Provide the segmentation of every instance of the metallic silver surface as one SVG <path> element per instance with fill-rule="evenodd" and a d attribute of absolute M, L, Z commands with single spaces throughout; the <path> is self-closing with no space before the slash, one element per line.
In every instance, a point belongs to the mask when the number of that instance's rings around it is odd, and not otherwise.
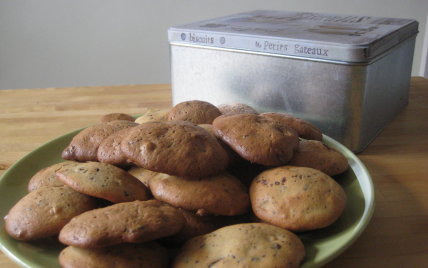
<path fill-rule="evenodd" d="M 170 42 L 228 49 L 237 49 L 241 50 L 309 58 L 350 62 L 367 62 L 417 33 L 418 29 L 418 22 L 410 19 L 344 15 L 304 12 L 261 10 L 247 12 L 171 27 L 168 32 L 168 38 Z"/>
<path fill-rule="evenodd" d="M 407 19 L 383 18 L 302 12 L 257 10 L 173 27 L 168 30 L 171 58 L 172 97 L 174 105 L 183 101 L 195 99 L 204 100 L 217 105 L 225 103 L 246 103 L 261 112 L 273 111 L 289 113 L 313 123 L 324 133 L 340 142 L 354 152 L 360 152 L 401 110 L 407 103 L 408 99 L 412 62 L 418 26 L 418 21 Z"/>
<path fill-rule="evenodd" d="M 414 35 L 367 63 L 353 63 L 318 60 L 265 53 L 244 51 L 236 49 L 224 49 L 170 42 L 171 60 L 172 96 L 173 105 L 188 100 L 196 99 L 207 101 L 215 105 L 239 102 L 248 104 L 261 112 L 271 111 L 286 112 L 302 118 L 316 125 L 325 134 L 340 142 L 354 152 L 360 152 L 400 111 L 407 104 L 413 55 L 416 35 Z"/>

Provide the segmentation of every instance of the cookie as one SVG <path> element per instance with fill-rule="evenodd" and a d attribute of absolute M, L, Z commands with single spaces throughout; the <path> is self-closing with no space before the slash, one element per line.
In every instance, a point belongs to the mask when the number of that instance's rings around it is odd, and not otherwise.
<path fill-rule="evenodd" d="M 317 140 L 321 141 L 323 137 L 322 133 L 316 126 L 311 123 L 307 121 L 289 114 L 272 112 L 267 112 L 269 113 L 264 113 L 260 114 L 260 116 L 274 120 L 276 120 L 284 123 L 296 131 L 301 138 L 306 139 L 313 140 Z"/>
<path fill-rule="evenodd" d="M 132 116 L 128 114 L 120 113 L 112 113 L 110 114 L 109 114 L 102 116 L 99 122 L 100 123 L 107 123 L 113 121 L 119 120 L 123 120 L 133 122 L 135 121 L 135 117 Z"/>
<path fill-rule="evenodd" d="M 211 124 L 215 118 L 221 115 L 220 111 L 217 107 L 210 103 L 204 101 L 194 100 L 183 102 L 178 104 L 173 107 L 167 117 L 168 120 L 179 120 L 191 122 L 195 124 Z"/>
<path fill-rule="evenodd" d="M 121 167 L 125 167 L 133 164 L 131 160 L 121 151 L 121 143 L 124 136 L 128 134 L 130 128 L 126 128 L 115 132 L 110 135 L 101 142 L 97 151 L 97 158 L 99 162 L 106 163 L 114 165 Z"/>
<path fill-rule="evenodd" d="M 223 115 L 230 114 L 248 114 L 259 115 L 259 112 L 255 109 L 248 105 L 243 103 L 235 103 L 231 104 L 222 104 L 217 106 L 217 107 Z"/>
<path fill-rule="evenodd" d="M 344 172 L 348 169 L 349 165 L 347 159 L 341 152 L 330 146 L 320 141 L 314 140 L 303 140 L 299 142 L 299 146 L 297 150 L 288 164 L 290 165 L 304 167 L 310 167 L 321 171 L 325 173 L 330 176 L 338 175 Z"/>
<path fill-rule="evenodd" d="M 226 170 L 228 173 L 236 177 L 248 188 L 253 180 L 258 175 L 262 172 L 270 168 L 264 165 L 263 165 L 252 163 L 248 161 L 243 161 L 238 164 L 229 166 Z"/>
<path fill-rule="evenodd" d="M 79 268 L 83 267 L 90 268 L 113 267 L 139 267 L 162 268 L 168 268 L 169 257 L 167 249 L 163 246 L 156 242 L 151 241 L 146 243 L 130 244 L 128 243 L 100 248 L 82 248 L 69 246 L 62 250 L 59 256 L 59 263 L 64 268 Z"/>
<path fill-rule="evenodd" d="M 158 240 L 160 242 L 165 245 L 169 247 L 179 247 L 191 238 L 209 233 L 215 230 L 219 226 L 220 222 L 218 218 L 223 218 L 216 216 L 211 215 L 201 216 L 197 215 L 194 211 L 190 211 L 182 209 L 178 209 L 182 214 L 186 220 L 184 227 L 177 233 L 171 236 L 165 237 Z"/>
<path fill-rule="evenodd" d="M 227 154 L 215 137 L 202 128 L 192 123 L 188 122 L 175 120 L 176 121 L 164 121 L 146 122 L 132 129 L 127 136 L 125 136 L 121 143 L 121 149 L 123 153 L 137 165 L 153 171 L 165 173 L 172 175 L 197 178 L 217 174 L 226 169 L 229 160 Z"/>
<path fill-rule="evenodd" d="M 75 191 L 69 187 L 65 186 L 44 186 L 29 193 L 20 200 L 9 212 L 5 217 L 5 229 L 10 236 L 20 241 L 29 241 L 46 238 L 58 234 L 63 227 L 74 217 L 82 213 L 96 208 L 97 204 L 96 200 L 93 198 Z"/>
<path fill-rule="evenodd" d="M 167 117 L 171 110 L 171 108 L 168 108 L 164 109 L 154 109 L 156 110 L 149 109 L 146 114 L 143 115 L 139 117 L 135 120 L 135 122 L 140 124 L 151 121 L 166 121 L 167 119 Z"/>
<path fill-rule="evenodd" d="M 227 153 L 229 158 L 229 162 L 228 166 L 237 165 L 235 164 L 243 162 L 243 158 L 235 151 L 228 145 L 225 143 L 220 139 L 218 139 L 215 135 L 211 124 L 199 124 L 198 126 L 202 127 L 203 128 L 209 132 L 212 135 L 217 138 L 217 139 L 220 144 Z"/>
<path fill-rule="evenodd" d="M 276 267 L 297 268 L 305 257 L 305 249 L 303 243 L 296 235 L 291 232 L 268 224 L 260 223 L 245 223 L 224 227 L 205 235 L 193 238 L 185 243 L 173 261 L 171 267 L 175 268 L 218 267 L 255 267 L 272 268 Z"/>
<path fill-rule="evenodd" d="M 136 123 L 128 121 L 122 120 L 111 121 L 111 122 L 93 125 L 85 129 L 80 132 L 75 136 L 67 147 L 63 150 L 62 154 L 62 158 L 66 160 L 79 161 L 98 161 L 97 153 L 99 146 L 103 140 L 113 133 L 119 130 L 137 125 Z"/>
<path fill-rule="evenodd" d="M 249 193 L 254 214 L 263 221 L 288 230 L 297 232 L 313 230 L 329 226 L 339 218 L 346 206 L 346 195 L 344 190 L 334 179 L 322 172 L 311 168 L 288 166 L 282 166 L 265 171 L 258 175 L 251 184 Z"/>
<path fill-rule="evenodd" d="M 213 128 L 214 134 L 238 153 L 243 158 L 251 162 L 268 166 L 278 166 L 286 164 L 291 158 L 299 143 L 299 139 L 297 134 L 294 130 L 290 128 L 284 123 L 268 119 L 260 116 L 248 114 L 237 114 L 233 115 L 223 115 L 215 119 L 213 123 Z"/>
<path fill-rule="evenodd" d="M 136 166 L 132 166 L 128 171 L 128 173 L 132 175 L 142 182 L 146 187 L 149 187 L 149 183 L 150 179 L 159 174 L 159 172 L 155 172 L 141 167 Z"/>
<path fill-rule="evenodd" d="M 65 184 L 59 180 L 56 176 L 56 171 L 62 167 L 63 166 L 68 165 L 74 163 L 73 161 L 66 161 L 64 162 L 58 163 L 48 167 L 46 167 L 42 169 L 35 174 L 33 176 L 30 180 L 28 186 L 28 192 L 35 190 L 44 186 L 62 186 Z"/>
<path fill-rule="evenodd" d="M 137 200 L 148 200 L 151 196 L 150 192 L 145 185 L 136 178 L 127 172 L 113 165 L 97 162 L 87 162 L 83 163 L 75 162 L 74 164 L 62 167 L 56 172 L 58 179 L 78 192 L 110 201 L 114 203 L 127 202 Z"/>
<path fill-rule="evenodd" d="M 153 195 L 156 199 L 160 200 L 179 208 L 194 211 L 198 211 L 198 215 L 205 215 L 210 214 L 230 216 L 235 215 L 242 214 L 248 211 L 250 206 L 249 198 L 247 189 L 240 180 L 225 172 L 212 176 L 202 177 L 197 180 L 180 177 L 172 176 L 160 173 L 150 180 L 150 189 Z"/>
<path fill-rule="evenodd" d="M 92 210 L 82 214 L 72 219 L 68 224 L 64 226 L 59 235 L 59 239 L 63 244 L 73 246 L 87 248 L 97 248 L 124 243 L 140 243 L 150 241 L 175 234 L 183 228 L 185 224 L 185 220 L 183 216 L 176 208 L 157 200 L 150 200 L 146 201 L 139 201 L 127 202 L 116 204 L 103 208 Z"/>

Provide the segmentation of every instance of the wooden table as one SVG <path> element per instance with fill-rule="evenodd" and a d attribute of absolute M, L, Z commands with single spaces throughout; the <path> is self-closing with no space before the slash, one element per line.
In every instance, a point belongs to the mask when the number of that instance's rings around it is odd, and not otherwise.
<path fill-rule="evenodd" d="M 406 267 L 428 267 L 428 80 L 420 77 L 412 77 L 409 104 L 375 139 L 358 157 L 366 166 L 372 177 L 376 190 L 375 212 L 371 221 L 364 232 L 352 246 L 325 267 L 366 267 Z M 19 159 L 37 147 L 59 136 L 82 127 L 97 123 L 101 116 L 108 113 L 119 112 L 130 114 L 142 114 L 149 108 L 163 108 L 172 107 L 170 85 L 144 85 L 95 87 L 0 90 L 0 176 Z M 0 268 L 20 267 L 0 251 Z"/>

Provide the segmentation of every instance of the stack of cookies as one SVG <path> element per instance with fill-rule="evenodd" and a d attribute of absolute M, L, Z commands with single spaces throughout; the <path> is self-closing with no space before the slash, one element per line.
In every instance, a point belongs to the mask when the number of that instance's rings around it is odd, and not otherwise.
<path fill-rule="evenodd" d="M 298 267 L 305 257 L 305 246 L 295 233 L 327 227 L 337 220 L 346 206 L 346 196 L 344 190 L 332 177 L 344 172 L 348 167 L 347 159 L 343 154 L 322 142 L 322 133 L 311 123 L 287 114 L 279 113 L 261 113 L 246 104 L 224 104 L 217 107 L 207 102 L 195 100 L 178 104 L 171 109 L 151 110 L 136 119 L 129 115 L 116 113 L 103 116 L 98 124 L 88 127 L 76 135 L 62 154 L 65 161 L 43 169 L 30 180 L 27 195 L 13 207 L 5 218 L 7 232 L 17 240 L 28 241 L 56 236 L 66 247 L 59 256 L 60 264 L 64 267 L 205 267 L 246 266 L 263 267 Z"/>

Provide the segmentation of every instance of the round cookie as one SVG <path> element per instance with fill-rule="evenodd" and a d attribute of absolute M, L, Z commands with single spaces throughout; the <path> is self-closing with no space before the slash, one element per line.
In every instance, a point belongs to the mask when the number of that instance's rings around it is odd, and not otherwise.
<path fill-rule="evenodd" d="M 260 116 L 248 114 L 237 114 L 233 115 L 223 115 L 215 119 L 213 123 L 213 128 L 214 134 L 232 148 L 243 158 L 251 162 L 268 166 L 278 166 L 286 164 L 291 158 L 299 143 L 299 139 L 297 134 L 294 130 L 290 128 L 284 123 L 268 119 Z"/>
<path fill-rule="evenodd" d="M 191 238 L 209 233 L 215 230 L 219 224 L 219 218 L 224 218 L 212 215 L 200 216 L 195 213 L 195 211 L 190 211 L 182 209 L 178 209 L 182 214 L 186 220 L 185 226 L 177 233 L 171 236 L 166 237 L 162 238 L 158 241 L 165 245 L 169 247 L 178 247 Z"/>
<path fill-rule="evenodd" d="M 183 121 L 173 120 L 175 121 L 163 121 L 147 122 L 138 126 L 133 128 L 124 138 L 121 143 L 121 149 L 123 153 L 137 165 L 150 170 L 178 176 L 198 178 L 220 173 L 226 169 L 229 160 L 226 152 L 215 137 L 202 128 L 192 123 Z"/>
<path fill-rule="evenodd" d="M 64 162 L 58 163 L 48 167 L 46 167 L 36 173 L 30 180 L 28 186 L 28 192 L 35 190 L 44 186 L 62 186 L 65 184 L 59 180 L 56 176 L 56 171 L 62 167 L 62 166 L 69 165 L 75 162 L 71 161 L 66 161 Z"/>
<path fill-rule="evenodd" d="M 178 104 L 173 107 L 167 117 L 168 120 L 179 120 L 191 122 L 195 124 L 211 124 L 215 118 L 221 115 L 220 110 L 215 106 L 210 103 L 204 101 L 194 100 L 183 102 Z"/>
<path fill-rule="evenodd" d="M 222 104 L 218 106 L 217 107 L 223 115 L 228 114 L 250 114 L 259 115 L 258 111 L 246 104 L 242 103 L 235 103 L 233 104 Z"/>
<path fill-rule="evenodd" d="M 63 150 L 62 154 L 62 158 L 66 160 L 79 161 L 98 161 L 97 153 L 99 146 L 103 140 L 116 131 L 137 125 L 136 123 L 124 120 L 111 121 L 111 122 L 93 125 L 79 132 L 72 140 L 69 145 Z"/>
<path fill-rule="evenodd" d="M 346 194 L 342 187 L 333 179 L 320 171 L 311 168 L 288 166 L 282 166 L 265 171 L 258 175 L 253 181 L 250 187 L 250 195 L 252 207 L 255 215 L 261 220 L 279 227 L 292 231 L 307 231 L 327 227 L 337 220 L 345 208 L 346 204 Z"/>
<path fill-rule="evenodd" d="M 139 267 L 162 268 L 167 268 L 169 260 L 168 250 L 157 242 L 151 241 L 150 242 L 135 244 L 124 243 L 119 245 L 110 246 L 101 248 L 82 248 L 69 246 L 62 250 L 59 256 L 60 265 L 64 268 L 79 268 L 83 267 L 90 268 L 113 267 Z"/>
<path fill-rule="evenodd" d="M 289 114 L 272 112 L 267 112 L 269 113 L 264 113 L 260 114 L 260 116 L 274 120 L 279 121 L 284 123 L 296 131 L 301 138 L 306 139 L 313 140 L 317 140 L 321 141 L 323 137 L 322 133 L 316 126 L 309 122 L 300 118 L 293 116 Z"/>
<path fill-rule="evenodd" d="M 5 229 L 10 236 L 20 241 L 29 241 L 46 238 L 58 234 L 63 227 L 74 217 L 82 213 L 96 208 L 97 204 L 96 200 L 89 196 L 77 192 L 65 185 L 63 186 L 44 186 L 29 193 L 20 200 L 9 212 L 5 217 Z"/>
<path fill-rule="evenodd" d="M 158 174 L 159 174 L 159 172 L 155 172 L 138 166 L 132 166 L 128 171 L 128 173 L 132 175 L 142 182 L 145 186 L 149 188 L 149 183 L 151 179 L 152 178 Z"/>
<path fill-rule="evenodd" d="M 348 169 L 349 165 L 347 158 L 339 151 L 332 147 L 320 141 L 314 140 L 303 140 L 299 142 L 299 146 L 297 150 L 288 164 L 289 165 L 305 167 L 310 167 L 321 171 L 325 173 L 330 176 L 338 175 L 342 173 Z"/>
<path fill-rule="evenodd" d="M 260 223 L 247 223 L 233 225 L 221 228 L 208 234 L 191 239 L 184 244 L 174 259 L 170 267 L 177 268 L 204 267 L 249 267 L 278 268 L 298 268 L 305 256 L 305 249 L 303 243 L 296 235 L 291 232 L 268 224 Z"/>
<path fill-rule="evenodd" d="M 226 172 L 238 178 L 248 189 L 251 183 L 257 175 L 266 170 L 270 168 L 264 165 L 263 165 L 252 163 L 248 161 L 243 161 L 239 163 L 240 164 L 229 166 L 226 170 Z"/>
<path fill-rule="evenodd" d="M 176 208 L 157 200 L 150 200 L 146 201 L 139 201 L 127 202 L 116 204 L 106 207 L 89 211 L 73 218 L 69 223 L 64 226 L 59 235 L 60 242 L 67 245 L 86 248 L 97 248 L 124 243 L 140 243 L 150 241 L 175 234 L 183 228 L 185 224 L 185 219 L 181 213 Z"/>
<path fill-rule="evenodd" d="M 156 199 L 163 201 L 176 207 L 192 211 L 196 211 L 200 215 L 206 215 L 210 214 L 231 216 L 246 213 L 250 207 L 250 203 L 247 188 L 235 177 L 225 172 L 216 175 L 204 177 L 197 180 L 180 177 L 176 177 L 161 173 L 152 178 L 149 185 L 153 195 Z"/>
<path fill-rule="evenodd" d="M 97 162 L 84 162 L 86 163 L 75 162 L 74 164 L 61 167 L 61 168 L 55 172 L 58 179 L 78 192 L 110 201 L 114 203 L 127 202 L 137 200 L 148 200 L 151 196 L 150 192 L 148 189 L 142 182 L 127 172 L 113 165 Z"/>
<path fill-rule="evenodd" d="M 150 109 L 147 112 L 147 113 L 139 117 L 135 120 L 135 122 L 140 124 L 151 121 L 166 121 L 167 119 L 167 117 L 171 110 L 171 108 L 167 108 L 167 109 L 154 110 Z"/>
<path fill-rule="evenodd" d="M 136 119 L 132 116 L 127 114 L 121 113 L 112 113 L 110 114 L 109 114 L 102 116 L 99 122 L 100 123 L 107 123 L 113 121 L 120 120 L 124 120 L 134 122 L 135 120 Z"/>
<path fill-rule="evenodd" d="M 197 126 L 199 126 L 205 129 L 206 130 L 217 139 L 220 144 L 224 149 L 227 153 L 229 157 L 229 162 L 228 166 L 230 166 L 243 162 L 243 161 L 242 157 L 228 145 L 222 141 L 223 140 L 217 138 L 215 135 L 211 124 L 200 124 Z"/>
<path fill-rule="evenodd" d="M 97 151 L 97 158 L 99 162 L 106 163 L 122 167 L 125 167 L 133 164 L 131 160 L 121 151 L 121 143 L 124 136 L 128 134 L 130 128 L 126 128 L 115 132 L 110 135 L 100 143 L 99 147 Z"/>

